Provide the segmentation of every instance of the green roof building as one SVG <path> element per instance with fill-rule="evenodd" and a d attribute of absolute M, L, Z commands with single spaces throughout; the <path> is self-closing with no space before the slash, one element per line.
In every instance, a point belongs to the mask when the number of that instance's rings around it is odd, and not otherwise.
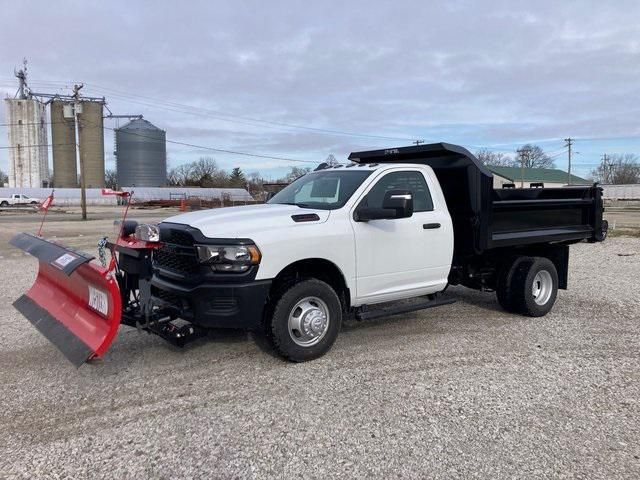
<path fill-rule="evenodd" d="M 568 172 L 558 169 L 536 168 L 529 168 L 494 166 L 486 166 L 494 175 L 494 180 L 493 184 L 494 188 L 501 188 L 505 184 L 515 184 L 516 187 L 520 188 L 522 182 L 527 189 L 533 183 L 543 183 L 545 187 L 562 187 L 569 184 L 574 185 L 588 185 L 593 183 L 592 181 L 573 175 L 569 178 Z"/>

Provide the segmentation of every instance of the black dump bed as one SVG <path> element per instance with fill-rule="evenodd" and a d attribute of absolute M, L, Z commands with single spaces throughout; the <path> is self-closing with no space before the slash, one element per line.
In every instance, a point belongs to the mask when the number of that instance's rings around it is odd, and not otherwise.
<path fill-rule="evenodd" d="M 493 189 L 493 175 L 476 157 L 463 147 L 445 143 L 430 144 L 351 153 L 349 159 L 357 163 L 416 163 L 428 165 L 433 169 L 443 190 L 454 226 L 455 250 L 458 255 L 479 254 L 491 249 L 521 245 L 557 242 L 572 242 L 584 239 L 597 240 L 602 229 L 602 206 L 601 188 L 597 186 L 576 186 L 556 188 Z"/>

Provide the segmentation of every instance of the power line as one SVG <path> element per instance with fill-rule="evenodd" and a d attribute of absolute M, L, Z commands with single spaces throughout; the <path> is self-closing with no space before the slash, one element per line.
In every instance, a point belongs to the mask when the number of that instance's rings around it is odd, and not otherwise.
<path fill-rule="evenodd" d="M 308 163 L 317 164 L 317 161 L 296 159 L 277 156 L 258 154 L 227 149 L 223 149 L 173 140 L 165 139 L 167 143 L 190 147 L 214 152 L 231 154 L 251 157 L 291 162 Z M 120 131 L 120 134 L 137 136 L 157 140 L 157 138 L 133 132 L 125 131 Z M 117 129 L 106 127 L 102 127 L 107 130 L 116 131 Z"/>
<path fill-rule="evenodd" d="M 228 122 L 246 124 L 254 126 L 268 126 L 278 128 L 299 129 L 324 134 L 368 138 L 414 142 L 413 138 L 378 135 L 344 131 L 340 130 L 321 128 L 283 122 L 266 120 L 250 117 L 226 113 L 210 109 L 172 102 L 158 99 L 133 93 L 128 93 L 95 84 L 88 84 L 105 91 L 111 96 L 122 97 L 134 103 L 161 108 L 182 113 L 200 114 Z M 142 102 L 131 100 L 131 98 L 136 99 L 143 99 L 153 103 Z M 167 106 L 176 108 L 168 108 Z"/>

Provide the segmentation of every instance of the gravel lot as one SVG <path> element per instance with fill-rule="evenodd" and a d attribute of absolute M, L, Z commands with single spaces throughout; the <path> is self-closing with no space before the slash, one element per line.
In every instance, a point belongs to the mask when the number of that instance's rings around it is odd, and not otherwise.
<path fill-rule="evenodd" d="M 463 478 L 640 478 L 640 238 L 612 238 L 603 244 L 580 244 L 572 247 L 570 290 L 561 292 L 553 312 L 538 320 L 502 313 L 493 295 L 453 288 L 461 301 L 453 305 L 373 322 L 347 324 L 331 353 L 315 362 L 296 365 L 276 359 L 261 343 L 241 332 L 220 332 L 181 351 L 152 336 L 124 327 L 104 360 L 75 369 L 10 304 L 29 287 L 35 275 L 36 261 L 5 245 L 13 230 L 33 229 L 33 220 L 0 218 L 0 375 L 0 478 Z M 48 231 L 77 246 L 95 245 L 98 232 L 111 233 L 106 219 L 81 224 L 53 218 Z M 148 219 L 167 213 L 145 212 Z"/>

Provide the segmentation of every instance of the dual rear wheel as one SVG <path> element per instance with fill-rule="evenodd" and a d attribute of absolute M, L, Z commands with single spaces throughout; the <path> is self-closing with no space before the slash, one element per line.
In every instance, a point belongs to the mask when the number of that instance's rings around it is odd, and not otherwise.
<path fill-rule="evenodd" d="M 497 300 L 506 311 L 534 317 L 539 317 L 548 313 L 554 305 L 557 296 L 558 284 L 558 276 L 556 267 L 552 261 L 544 257 L 518 257 L 507 263 L 499 275 L 496 287 Z"/>

